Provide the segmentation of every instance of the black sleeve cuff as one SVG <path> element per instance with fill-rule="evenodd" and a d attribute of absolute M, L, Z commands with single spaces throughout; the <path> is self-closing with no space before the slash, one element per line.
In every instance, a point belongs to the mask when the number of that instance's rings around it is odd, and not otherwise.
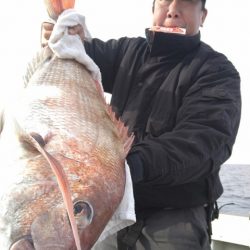
<path fill-rule="evenodd" d="M 144 176 L 143 162 L 142 161 L 138 153 L 132 153 L 127 156 L 127 162 L 129 166 L 131 174 L 132 181 L 133 183 L 137 183 L 143 180 Z"/>

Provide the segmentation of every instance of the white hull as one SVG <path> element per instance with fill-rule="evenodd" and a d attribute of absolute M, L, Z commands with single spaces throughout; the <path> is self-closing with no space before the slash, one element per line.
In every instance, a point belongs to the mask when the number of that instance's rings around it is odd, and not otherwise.
<path fill-rule="evenodd" d="M 250 250 L 250 218 L 241 216 L 229 215 L 224 214 L 220 214 L 219 218 L 218 220 L 214 220 L 212 224 L 213 228 L 212 243 L 212 249 L 215 250 Z"/>

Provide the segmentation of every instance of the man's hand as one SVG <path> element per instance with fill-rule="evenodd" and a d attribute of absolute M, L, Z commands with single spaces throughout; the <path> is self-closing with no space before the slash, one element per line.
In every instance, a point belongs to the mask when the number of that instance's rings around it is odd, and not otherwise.
<path fill-rule="evenodd" d="M 78 34 L 83 42 L 85 38 L 84 30 L 82 26 L 83 25 L 78 24 L 78 25 L 71 27 L 68 28 L 68 32 L 70 35 L 74 35 Z"/>
<path fill-rule="evenodd" d="M 43 47 L 47 46 L 48 42 L 49 39 L 52 33 L 54 26 L 54 24 L 49 22 L 43 22 L 41 28 L 41 46 Z M 71 35 L 79 35 L 83 42 L 85 37 L 83 27 L 79 24 L 75 26 L 73 26 L 68 28 L 68 33 Z"/>
<path fill-rule="evenodd" d="M 52 33 L 54 26 L 54 24 L 50 22 L 43 22 L 41 26 L 41 46 L 44 47 L 48 45 L 48 41 Z"/>

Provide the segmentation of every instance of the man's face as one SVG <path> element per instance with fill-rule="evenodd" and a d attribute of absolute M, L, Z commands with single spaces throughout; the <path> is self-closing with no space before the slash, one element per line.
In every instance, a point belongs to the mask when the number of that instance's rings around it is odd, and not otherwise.
<path fill-rule="evenodd" d="M 200 27 L 203 23 L 205 19 L 207 14 L 207 10 L 202 10 L 202 4 L 201 0 L 155 0 L 154 10 L 153 15 L 153 26 L 170 27 L 175 27 L 186 28 L 186 35 L 194 35 L 198 33 Z"/>

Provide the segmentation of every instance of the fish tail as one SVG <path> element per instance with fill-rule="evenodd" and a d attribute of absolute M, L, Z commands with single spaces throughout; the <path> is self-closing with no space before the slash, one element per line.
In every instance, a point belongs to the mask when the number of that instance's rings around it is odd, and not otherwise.
<path fill-rule="evenodd" d="M 47 9 L 47 11 L 49 15 L 52 19 L 56 20 L 61 13 L 65 10 L 67 9 L 74 8 L 75 2 L 75 0 L 44 0 L 45 5 Z"/>

